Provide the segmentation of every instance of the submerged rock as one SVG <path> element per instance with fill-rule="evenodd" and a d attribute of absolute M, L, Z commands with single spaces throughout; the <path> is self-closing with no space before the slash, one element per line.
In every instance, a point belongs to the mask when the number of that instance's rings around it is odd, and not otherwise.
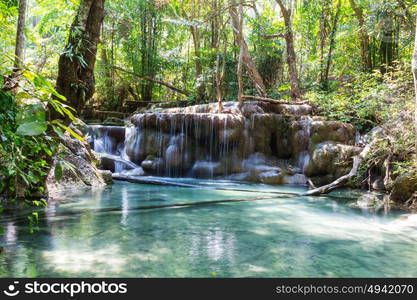
<path fill-rule="evenodd" d="M 307 184 L 308 178 L 303 174 L 297 174 L 293 175 L 285 175 L 282 180 L 282 183 L 285 184 Z"/>

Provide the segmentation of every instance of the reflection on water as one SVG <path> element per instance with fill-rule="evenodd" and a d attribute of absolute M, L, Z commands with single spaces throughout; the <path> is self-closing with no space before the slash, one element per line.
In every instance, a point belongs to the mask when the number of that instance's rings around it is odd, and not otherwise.
<path fill-rule="evenodd" d="M 104 189 L 84 190 L 50 204 L 40 220 L 39 230 L 33 234 L 28 233 L 26 220 L 22 217 L 3 217 L 2 225 L 6 230 L 0 241 L 5 250 L 0 255 L 0 276 L 46 277 L 50 276 L 85 277 L 208 277 L 215 273 L 221 277 L 288 277 L 331 276 L 376 277 L 385 276 L 402 277 L 417 276 L 417 270 L 413 267 L 417 262 L 417 217 L 392 212 L 388 213 L 373 213 L 351 206 L 352 194 L 339 194 L 337 198 L 300 197 L 292 194 L 301 192 L 304 188 L 287 186 L 277 187 L 221 181 L 217 182 L 194 180 L 190 183 L 207 187 L 203 189 L 118 183 Z M 273 198 L 258 201 L 230 202 L 193 206 L 193 203 L 217 200 L 250 199 L 261 196 Z M 171 206 L 188 202 L 190 206 Z M 287 193 L 282 196 L 271 192 Z M 161 205 L 169 206 L 165 208 L 154 208 Z"/>

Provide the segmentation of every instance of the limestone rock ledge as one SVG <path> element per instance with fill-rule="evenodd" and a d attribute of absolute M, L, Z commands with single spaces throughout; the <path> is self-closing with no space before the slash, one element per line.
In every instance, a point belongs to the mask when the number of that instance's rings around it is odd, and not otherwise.
<path fill-rule="evenodd" d="M 46 184 L 48 195 L 52 199 L 64 191 L 86 187 L 100 187 L 112 183 L 112 176 L 111 171 L 99 170 L 97 166 L 100 160 L 86 142 L 82 142 L 72 137 L 68 133 L 64 133 L 65 138 L 64 138 L 57 154 L 55 155 L 52 166 L 48 175 Z M 65 165 L 62 169 L 62 175 L 58 182 L 55 178 L 55 170 L 58 164 Z M 68 164 L 72 165 L 74 167 L 64 167 Z"/>

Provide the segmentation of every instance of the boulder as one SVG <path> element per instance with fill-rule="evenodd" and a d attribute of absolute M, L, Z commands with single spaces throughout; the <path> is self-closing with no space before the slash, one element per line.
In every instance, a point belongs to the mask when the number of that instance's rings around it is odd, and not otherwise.
<path fill-rule="evenodd" d="M 252 174 L 252 181 L 265 183 L 266 184 L 282 184 L 283 182 L 283 174 L 279 168 L 276 168 L 276 169 L 264 172 Z"/>
<path fill-rule="evenodd" d="M 165 161 L 163 158 L 155 157 L 148 156 L 143 162 L 142 160 L 141 166 L 145 172 L 150 174 L 157 175 L 162 173 L 165 169 Z"/>
<path fill-rule="evenodd" d="M 314 145 L 321 143 L 325 141 L 333 141 L 338 143 L 351 145 L 355 143 L 356 133 L 355 127 L 353 125 L 337 121 L 313 121 L 311 124 L 311 144 Z"/>
<path fill-rule="evenodd" d="M 88 144 L 71 137 L 68 133 L 65 133 L 60 147 L 53 161 L 53 164 L 47 177 L 46 185 L 49 197 L 55 197 L 61 192 L 66 190 L 90 186 L 104 186 L 109 182 L 108 173 L 99 171 L 96 166 L 97 158 L 91 150 Z M 62 177 L 57 181 L 55 177 L 55 170 L 58 163 L 63 166 Z M 70 164 L 70 168 L 64 166 Z"/>
<path fill-rule="evenodd" d="M 410 199 L 413 195 L 414 192 L 417 191 L 417 177 L 415 174 L 405 173 L 407 174 L 402 174 L 400 175 L 394 180 L 392 189 L 390 195 L 389 194 L 391 200 L 395 202 L 405 202 Z"/>
<path fill-rule="evenodd" d="M 112 174 L 112 172 L 108 170 L 98 170 L 98 174 L 103 180 L 105 184 L 109 184 L 108 185 L 113 183 Z"/>
<path fill-rule="evenodd" d="M 225 172 L 224 171 L 222 164 L 219 162 L 200 161 L 202 160 L 195 162 L 191 170 L 190 175 L 197 178 L 210 178 L 221 175 Z"/>
<path fill-rule="evenodd" d="M 271 104 L 271 107 L 273 112 L 278 114 L 289 115 L 301 116 L 310 115 L 312 112 L 312 108 L 310 105 L 304 104 L 300 105 L 286 104 Z"/>
<path fill-rule="evenodd" d="M 349 173 L 353 163 L 352 158 L 361 152 L 362 148 L 333 142 L 324 142 L 314 146 L 311 152 L 310 160 L 305 170 L 305 174 L 310 177 L 317 176 L 331 175 L 333 180 L 338 178 L 348 173 Z"/>
<path fill-rule="evenodd" d="M 101 153 L 97 155 L 100 157 L 100 163 L 99 168 L 103 170 L 108 170 L 112 172 L 121 172 L 127 170 L 131 170 L 137 168 L 138 166 L 130 161 L 124 160 L 118 156 L 107 154 Z"/>

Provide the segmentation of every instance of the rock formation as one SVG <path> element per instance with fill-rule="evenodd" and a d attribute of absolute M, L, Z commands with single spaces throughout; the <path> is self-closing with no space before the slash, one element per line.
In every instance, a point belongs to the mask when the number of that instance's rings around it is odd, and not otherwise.
<path fill-rule="evenodd" d="M 307 184 L 307 176 L 320 184 L 331 182 L 351 166 L 351 159 L 361 149 L 354 146 L 356 133 L 354 127 L 346 123 L 323 120 L 317 117 L 310 117 L 312 109 L 309 105 L 294 105 L 257 102 L 245 102 L 240 111 L 235 102 L 226 102 L 223 106 L 223 113 L 217 113 L 218 108 L 216 103 L 188 107 L 163 109 L 134 114 L 130 120 L 130 125 L 126 127 L 93 125 L 89 127 L 90 143 L 92 147 L 101 157 L 101 167 L 116 173 L 128 172 L 132 174 L 179 177 L 216 178 L 217 177 L 275 184 Z"/>

